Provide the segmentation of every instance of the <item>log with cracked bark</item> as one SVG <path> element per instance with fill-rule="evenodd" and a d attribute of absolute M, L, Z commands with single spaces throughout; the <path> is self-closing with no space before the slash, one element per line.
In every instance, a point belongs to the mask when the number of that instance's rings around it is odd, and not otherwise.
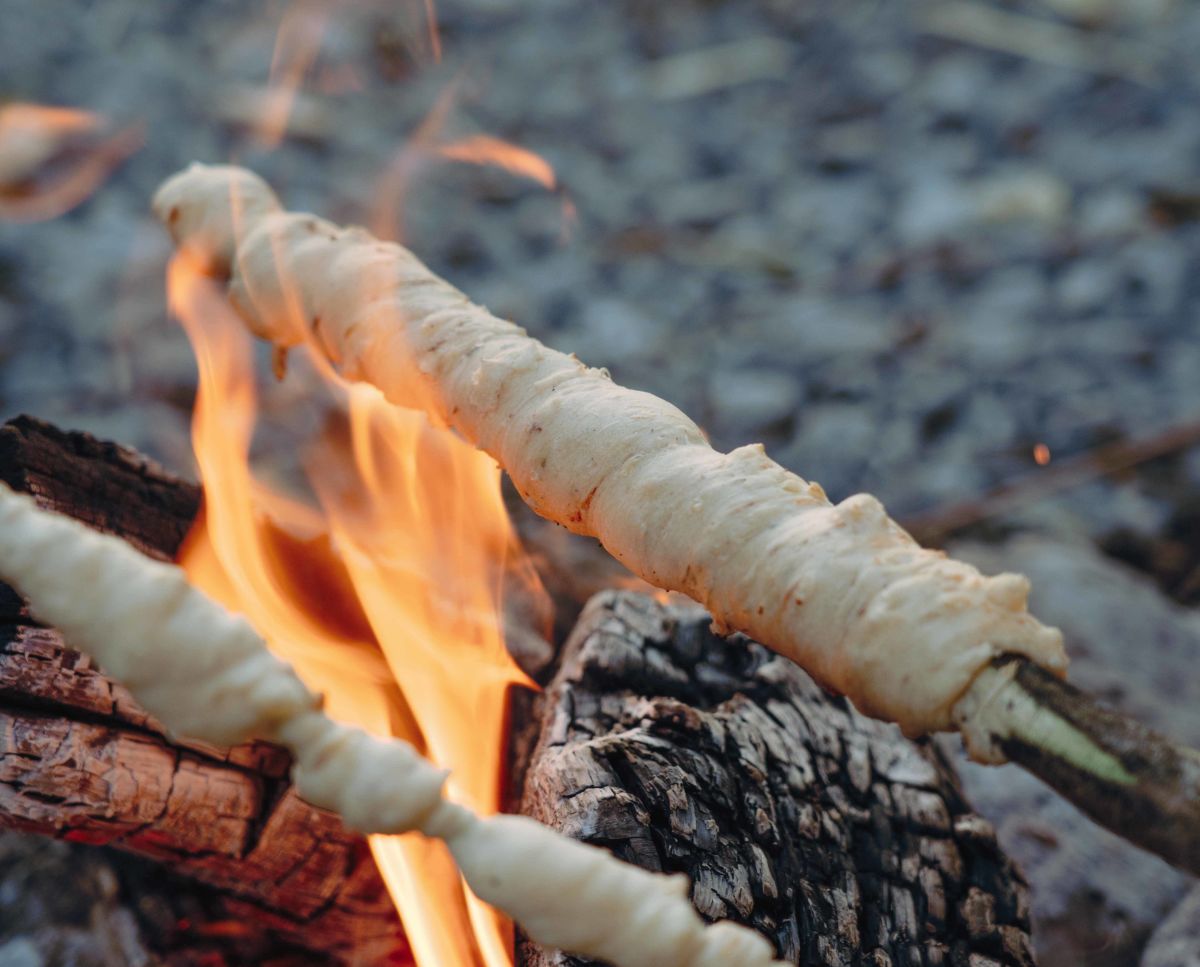
<path fill-rule="evenodd" d="M 87 659 L 66 646 L 57 632 L 33 622 L 12 590 L 0 584 L 0 824 L 85 843 L 111 845 L 157 859 L 177 871 L 216 889 L 229 915 L 323 956 L 364 958 L 372 963 L 407 950 L 398 919 L 362 836 L 347 830 L 338 818 L 302 803 L 287 782 L 288 758 L 282 750 L 259 742 L 225 751 L 169 740 L 121 686 L 104 677 Z M 0 481 L 37 496 L 41 504 L 123 537 L 146 553 L 169 559 L 183 539 L 199 507 L 200 492 L 128 450 L 21 416 L 0 428 Z"/>
<path fill-rule="evenodd" d="M 604 592 L 589 603 L 564 650 L 559 670 L 539 702 L 540 730 L 520 784 L 520 810 L 649 869 L 688 874 L 694 902 L 703 914 L 753 925 L 773 940 L 785 960 L 806 965 L 958 965 L 974 967 L 1032 964 L 1027 891 L 1021 876 L 1001 852 L 990 824 L 969 809 L 952 770 L 930 743 L 909 743 L 895 727 L 865 718 L 815 685 L 798 667 L 755 643 L 717 638 L 704 612 L 627 592 Z M 525 967 L 564 967 L 584 962 L 522 942 Z"/>
<path fill-rule="evenodd" d="M 1026 891 L 1020 878 L 999 852 L 987 823 L 970 813 L 949 770 L 930 750 L 904 740 L 895 728 L 862 718 L 818 688 L 794 665 L 757 646 L 723 642 L 707 631 L 707 618 L 636 594 L 607 594 L 589 605 L 544 696 L 521 702 L 514 755 L 520 809 L 571 835 L 607 846 L 632 863 L 688 873 L 699 910 L 757 926 L 794 962 L 818 964 L 1030 964 Z M 286 781 L 287 758 L 262 743 L 219 751 L 170 741 L 125 692 L 23 612 L 19 598 L 0 588 L 0 824 L 136 851 L 217 888 L 231 915 L 269 926 L 289 941 L 363 964 L 403 951 L 399 927 L 363 841 L 330 816 L 301 803 Z M 199 492 L 125 450 L 22 417 L 0 429 L 0 479 L 160 557 L 172 554 L 197 512 Z M 516 961 L 529 967 L 571 962 L 525 943 Z"/>

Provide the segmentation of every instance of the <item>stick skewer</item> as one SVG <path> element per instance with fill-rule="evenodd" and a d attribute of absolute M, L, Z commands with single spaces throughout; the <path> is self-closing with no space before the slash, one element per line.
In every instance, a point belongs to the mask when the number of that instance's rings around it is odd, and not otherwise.
<path fill-rule="evenodd" d="M 1037 776 L 1102 826 L 1188 872 L 1200 876 L 1200 752 L 1174 743 L 1164 735 L 1098 703 L 1094 697 L 1023 658 L 1004 656 L 980 673 L 955 709 L 964 740 L 976 753 L 999 754 Z"/>

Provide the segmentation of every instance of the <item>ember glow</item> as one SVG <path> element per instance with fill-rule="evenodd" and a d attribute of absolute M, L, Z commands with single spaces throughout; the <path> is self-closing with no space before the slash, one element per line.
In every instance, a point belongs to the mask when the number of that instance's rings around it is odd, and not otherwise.
<path fill-rule="evenodd" d="M 1051 461 L 1051 452 L 1048 446 L 1044 443 L 1037 443 L 1033 450 L 1033 457 L 1036 463 L 1040 466 L 1045 466 Z"/>
<path fill-rule="evenodd" d="M 402 737 L 449 772 L 449 796 L 487 815 L 501 806 L 507 691 L 526 680 L 504 648 L 502 589 L 518 573 L 528 587 L 531 570 L 521 554 L 502 503 L 499 470 L 493 460 L 415 412 L 393 408 L 371 387 L 347 384 L 328 371 L 323 378 L 349 414 L 313 440 L 304 465 L 320 509 L 279 493 L 255 478 L 247 459 L 258 409 L 250 337 L 214 285 L 177 257 L 167 278 L 171 303 L 193 343 L 201 374 L 193 422 L 193 442 L 205 492 L 205 509 L 180 556 L 191 581 L 231 609 L 243 613 L 313 689 L 324 694 L 330 715 L 378 734 Z M 444 846 L 411 834 L 371 837 L 372 850 L 402 918 L 417 964 L 427 967 L 503 967 L 512 963 L 512 926 L 466 890 Z"/>
<path fill-rule="evenodd" d="M 18 102 L 0 106 L 0 219 L 14 221 L 39 221 L 54 218 L 66 213 L 88 198 L 105 180 L 117 165 L 141 146 L 143 139 L 142 127 L 135 124 L 113 132 L 103 116 L 83 110 Z"/>

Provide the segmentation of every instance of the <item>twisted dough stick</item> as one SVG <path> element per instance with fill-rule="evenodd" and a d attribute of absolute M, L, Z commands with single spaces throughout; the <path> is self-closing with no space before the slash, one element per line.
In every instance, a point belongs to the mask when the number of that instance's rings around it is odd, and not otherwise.
<path fill-rule="evenodd" d="M 796 661 L 827 687 L 846 694 L 865 713 L 897 722 L 910 735 L 953 728 L 952 707 L 992 658 L 1005 652 L 1024 655 L 1061 676 L 1067 664 L 1060 634 L 1026 613 L 1027 580 L 1011 573 L 985 579 L 976 569 L 919 547 L 871 496 L 859 494 L 832 506 L 821 489 L 773 463 L 758 444 L 718 454 L 684 413 L 656 397 L 614 385 L 607 374 L 544 346 L 511 323 L 499 320 L 430 272 L 408 251 L 354 228 L 344 229 L 310 215 L 284 213 L 267 184 L 244 168 L 192 166 L 160 187 L 153 206 L 181 249 L 218 277 L 231 274 L 229 297 L 252 330 L 281 349 L 315 340 L 348 378 L 373 382 L 394 404 L 424 408 L 496 458 L 536 512 L 581 534 L 597 537 L 616 558 L 652 584 L 685 593 L 705 605 L 721 626 L 739 629 Z"/>
<path fill-rule="evenodd" d="M 605 851 L 570 840 L 526 817 L 503 815 L 484 819 L 442 798 L 444 774 L 403 741 L 375 739 L 356 729 L 334 723 L 289 666 L 274 657 L 251 627 L 189 585 L 181 569 L 148 559 L 121 540 L 95 532 L 74 520 L 38 509 L 31 499 L 0 484 L 0 576 L 24 594 L 38 619 L 59 628 L 71 645 L 87 652 L 174 732 L 225 746 L 255 737 L 282 742 L 295 754 L 295 786 L 305 800 L 341 814 L 349 825 L 366 833 L 398 833 L 417 830 L 445 841 L 474 893 L 519 921 L 535 941 L 624 967 L 779 967 L 768 942 L 754 931 L 726 921 L 706 926 L 688 901 L 686 877 L 654 874 L 617 860 Z"/>

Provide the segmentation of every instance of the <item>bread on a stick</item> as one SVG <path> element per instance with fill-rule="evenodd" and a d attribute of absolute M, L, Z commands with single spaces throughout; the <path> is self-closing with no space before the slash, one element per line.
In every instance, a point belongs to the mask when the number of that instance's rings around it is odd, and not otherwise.
<path fill-rule="evenodd" d="M 821 489 L 773 463 L 758 444 L 719 454 L 690 419 L 662 399 L 615 385 L 607 374 L 543 345 L 515 325 L 493 316 L 427 269 L 410 251 L 355 228 L 341 228 L 313 215 L 286 213 L 266 183 L 243 168 L 194 165 L 162 185 L 153 205 L 181 250 L 217 275 L 229 274 L 229 298 L 254 333 L 281 348 L 313 343 L 350 378 L 374 383 L 395 404 L 424 409 L 496 458 L 534 511 L 578 533 L 595 537 L 628 568 L 657 587 L 683 592 L 703 604 L 721 627 L 740 630 L 796 661 L 825 686 L 845 694 L 866 714 L 897 722 L 909 736 L 954 728 L 952 708 L 984 666 L 1003 652 L 1023 655 L 1060 675 L 1067 665 L 1060 632 L 1037 622 L 1026 610 L 1028 581 L 1014 574 L 984 577 L 975 568 L 919 546 L 870 495 L 859 494 L 833 506 Z"/>

